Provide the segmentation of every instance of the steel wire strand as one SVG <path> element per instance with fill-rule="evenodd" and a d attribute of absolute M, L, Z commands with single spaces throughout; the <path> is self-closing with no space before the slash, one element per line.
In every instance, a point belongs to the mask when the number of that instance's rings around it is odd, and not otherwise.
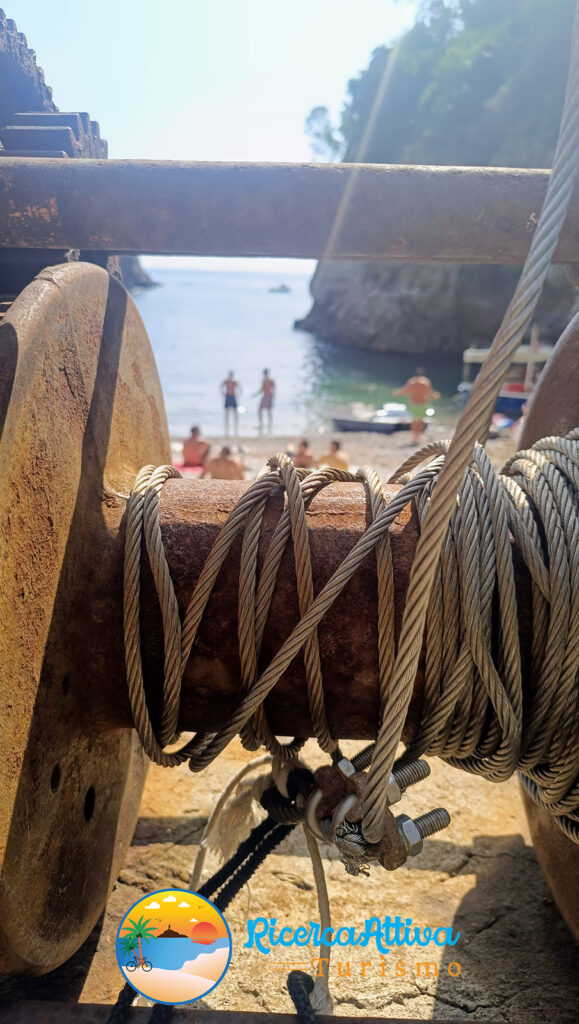
<path fill-rule="evenodd" d="M 185 760 L 185 756 L 166 753 L 156 736 L 146 702 L 141 651 L 140 612 L 140 578 L 141 552 L 145 497 L 156 472 L 154 465 L 144 466 L 138 474 L 133 491 L 127 504 L 124 573 L 124 598 L 123 602 L 125 649 L 125 660 L 128 690 L 135 725 L 144 748 L 150 758 L 163 766 L 174 766 Z M 158 467 L 156 481 L 161 482 L 164 469 L 168 472 L 166 477 L 179 475 L 172 467 Z M 159 552 L 155 546 L 150 546 L 150 552 L 164 559 L 164 552 Z M 163 624 L 167 623 L 166 608 L 163 612 Z M 167 693 L 167 681 L 165 677 L 163 691 Z"/>
<path fill-rule="evenodd" d="M 563 658 L 559 671 L 559 677 L 552 706 L 555 710 L 556 724 L 551 732 L 549 752 L 551 758 L 556 760 L 566 746 L 571 732 L 574 711 L 575 681 L 579 667 L 579 603 L 578 599 L 579 585 L 579 520 L 577 514 L 577 503 L 579 495 L 573 486 L 566 480 L 562 465 L 558 467 L 552 462 L 551 471 L 556 478 L 560 478 L 564 496 L 564 510 L 561 519 L 564 532 L 569 574 L 569 618 Z"/>
<path fill-rule="evenodd" d="M 290 459 L 281 453 L 275 457 L 287 493 L 294 551 L 299 608 L 300 616 L 304 616 L 313 602 L 314 594 L 311 560 L 305 504 L 295 469 Z M 319 744 L 324 751 L 331 753 L 336 749 L 338 744 L 331 734 L 327 718 L 324 696 L 318 635 L 316 626 L 311 632 L 304 645 L 304 657 L 309 708 L 313 727 Z"/>
<path fill-rule="evenodd" d="M 458 561 L 461 580 L 461 618 L 463 630 L 476 672 L 483 681 L 483 685 L 480 689 L 482 712 L 490 701 L 494 713 L 493 719 L 480 748 L 472 753 L 471 758 L 486 758 L 487 771 L 497 770 L 499 777 L 508 778 L 516 765 L 517 739 L 517 724 L 509 701 L 504 700 L 504 690 L 496 668 L 491 658 L 481 619 L 480 537 L 472 474 L 467 473 L 461 491 L 461 529 L 458 536 Z M 441 756 L 452 753 L 452 749 L 444 746 Z M 438 707 L 435 711 L 440 720 L 444 720 Z"/>
<path fill-rule="evenodd" d="M 446 725 L 438 710 L 438 702 L 434 705 L 433 715 L 443 722 L 438 734 L 440 746 L 447 754 L 452 751 L 457 757 L 469 755 L 475 749 L 482 730 L 476 731 L 474 737 L 469 729 L 470 722 L 484 722 L 488 700 L 481 674 L 472 660 L 472 653 L 468 641 L 464 649 L 464 655 L 470 655 L 468 670 L 459 671 L 456 678 L 460 681 L 452 708 L 448 714 Z M 478 571 L 480 579 L 477 599 L 471 612 L 484 643 L 489 643 L 491 632 L 492 599 L 495 580 L 496 560 L 492 542 L 492 530 L 488 502 L 482 488 L 477 487 L 478 475 L 471 469 L 465 482 L 469 492 L 471 508 L 476 520 L 476 525 L 471 537 L 471 543 L 474 572 Z M 459 606 L 465 620 L 469 615 L 468 607 L 463 608 L 462 599 L 459 595 Z"/>
<path fill-rule="evenodd" d="M 381 723 L 387 697 L 387 692 L 395 660 L 394 603 L 394 575 L 389 532 L 385 531 L 376 546 L 375 551 L 377 574 L 377 615 L 379 702 L 379 721 Z M 365 466 L 359 470 L 359 476 L 366 482 L 370 497 L 370 511 L 373 523 L 388 503 L 381 480 L 373 467 Z"/>
<path fill-rule="evenodd" d="M 304 513 L 317 493 L 331 482 L 354 482 L 357 478 L 349 472 L 328 468 L 312 473 L 296 469 L 284 453 L 278 453 L 269 459 L 268 468 L 279 472 L 288 490 L 282 469 L 293 474 L 294 481 L 299 481 L 299 490 L 294 486 L 285 508 L 275 528 L 264 562 L 257 586 L 257 594 L 254 605 L 247 585 L 240 584 L 240 619 L 252 611 L 254 644 L 248 681 L 242 692 L 247 692 L 255 681 L 257 673 L 257 661 L 282 556 L 292 532 L 292 510 L 300 492 Z M 280 744 L 269 726 L 263 703 L 239 733 L 247 749 L 255 749 L 261 742 L 275 756 L 288 760 L 295 755 L 305 741 L 297 738 L 287 744 Z M 319 645 L 317 654 L 306 663 L 306 672 L 313 669 L 314 677 L 318 660 L 319 680 L 312 679 L 313 687 L 318 689 L 312 695 L 309 684 L 310 709 L 317 737 L 323 749 L 334 752 L 338 745 L 332 740 L 326 718 L 319 652 Z M 257 571 L 257 554 L 262 507 L 251 512 L 253 525 L 251 575 Z M 311 600 L 304 591 L 304 580 L 298 581 L 298 592 L 300 596 L 300 610 Z M 304 520 L 301 528 L 306 530 L 305 539 L 302 534 L 302 551 L 309 557 L 309 547 L 307 543 L 307 527 Z M 249 636 L 244 638 L 246 643 L 251 644 L 251 630 Z M 242 679 L 245 673 L 242 664 Z"/>
<path fill-rule="evenodd" d="M 240 564 L 238 592 L 238 634 L 241 676 L 241 693 L 246 695 L 257 678 L 259 645 L 257 641 L 255 623 L 255 601 L 259 539 L 261 530 L 261 521 L 266 502 L 265 497 L 255 508 L 246 521 L 243 535 Z M 250 750 L 256 750 L 262 743 L 272 752 L 271 748 L 275 738 L 269 736 L 265 728 L 260 730 L 254 719 L 249 719 L 240 734 L 243 745 Z"/>
<path fill-rule="evenodd" d="M 276 526 L 269 546 L 266 552 L 257 588 L 255 623 L 256 645 L 260 648 L 275 588 L 278 570 L 291 533 L 291 520 L 289 504 L 286 506 Z M 305 509 L 307 510 L 313 499 L 324 487 L 333 482 L 355 482 L 356 478 L 352 473 L 327 467 L 317 471 L 298 470 Z M 254 730 L 265 737 L 265 741 L 275 739 L 268 723 L 264 704 L 258 707 L 252 718 Z M 276 750 L 277 755 L 284 757 L 291 755 L 291 747 L 287 745 L 280 745 Z M 275 455 L 269 462 L 270 467 L 275 468 L 276 459 Z"/>
<path fill-rule="evenodd" d="M 561 126 L 553 163 L 553 167 L 539 221 L 515 293 L 479 374 L 458 424 L 436 487 L 412 567 L 407 601 L 404 612 L 396 664 L 382 729 L 378 737 L 363 802 L 363 835 L 369 843 L 379 841 L 386 804 L 386 785 L 395 758 L 410 700 L 420 652 L 428 598 L 449 518 L 462 475 L 470 461 L 476 441 L 485 438 L 498 393 L 515 351 L 531 321 L 566 215 L 576 174 L 579 151 L 579 19 L 576 11 L 570 59 L 570 66 Z"/>
<path fill-rule="evenodd" d="M 267 550 L 262 571 L 257 582 L 253 625 L 255 640 L 255 668 L 250 686 L 254 683 L 257 670 L 257 663 L 265 626 L 274 592 L 278 569 L 291 531 L 289 508 L 286 507 L 276 526 L 269 546 Z M 299 741 L 294 739 L 293 744 L 285 745 L 278 744 L 266 718 L 263 704 L 246 724 L 241 734 L 242 742 L 250 749 L 254 749 L 253 744 L 261 742 L 277 756 L 284 756 L 296 750 Z M 257 561 L 258 545 L 255 545 L 254 566 L 257 573 Z M 270 459 L 267 469 L 276 470 Z M 304 471 L 298 470 L 301 479 L 304 475 Z"/>
<path fill-rule="evenodd" d="M 161 720 L 159 727 L 159 743 L 163 747 L 171 743 L 176 734 L 180 695 L 181 659 L 181 627 L 178 604 L 164 551 L 158 513 L 160 491 L 167 479 L 181 475 L 171 467 L 162 467 L 153 473 L 149 479 L 143 502 L 143 530 L 145 542 L 163 620 L 164 658 L 164 690 L 163 694 Z"/>
<path fill-rule="evenodd" d="M 279 472 L 288 497 L 288 532 L 281 547 L 277 548 L 281 560 L 287 536 L 291 534 L 294 544 L 298 598 L 300 614 L 304 614 L 313 599 L 313 584 L 306 515 L 306 504 L 299 475 L 288 457 L 281 452 L 269 459 L 269 467 Z M 245 536 L 242 552 L 242 571 L 240 575 L 239 603 L 240 625 L 240 651 L 242 659 L 243 694 L 247 693 L 257 678 L 257 660 L 265 623 L 261 624 L 258 636 L 256 617 L 255 584 L 257 569 L 257 555 L 263 506 L 253 512 L 247 555 Z M 338 747 L 330 732 L 325 707 L 318 637 L 315 631 L 305 645 L 304 657 L 308 698 L 313 726 L 321 747 L 329 753 Z M 247 749 L 254 749 L 263 742 L 273 755 L 287 758 L 293 757 L 305 741 L 297 739 L 289 744 L 280 744 L 269 727 L 262 705 L 242 729 L 241 738 Z M 263 570 L 272 571 L 274 584 L 279 561 Z M 273 585 L 268 592 L 267 611 L 273 594 Z M 247 566 L 249 573 L 243 572 Z"/>
<path fill-rule="evenodd" d="M 552 700 L 558 701 L 557 686 L 558 669 L 562 662 L 568 631 L 570 612 L 569 588 L 563 584 L 569 582 L 569 567 L 561 518 L 557 502 L 562 498 L 562 489 L 553 494 L 545 478 L 545 472 L 531 459 L 519 460 L 518 466 L 524 470 L 528 492 L 536 506 L 544 512 L 544 522 L 550 524 L 545 533 L 550 575 L 559 584 L 552 587 L 545 649 L 537 683 L 537 692 L 526 724 L 525 735 L 525 746 L 521 763 L 521 768 L 531 767 L 546 751 L 548 743 L 545 734 L 545 727 L 551 715 Z"/>
<path fill-rule="evenodd" d="M 532 619 L 532 636 L 529 672 L 526 682 L 526 698 L 528 705 L 532 702 L 537 689 L 540 671 L 544 656 L 549 612 L 550 579 L 541 540 L 528 497 L 518 484 L 503 473 L 499 478 L 508 503 L 507 510 L 509 530 L 527 568 L 530 578 L 531 611 Z"/>

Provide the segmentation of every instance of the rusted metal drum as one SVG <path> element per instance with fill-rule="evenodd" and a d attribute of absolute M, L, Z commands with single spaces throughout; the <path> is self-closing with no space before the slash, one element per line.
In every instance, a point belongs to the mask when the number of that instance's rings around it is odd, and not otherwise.
<path fill-rule="evenodd" d="M 15 300 L 0 327 L 0 516 L 2 711 L 0 718 L 0 971 L 45 973 L 75 953 L 99 918 L 134 831 L 145 770 L 143 755 L 131 730 L 103 730 L 87 711 L 85 694 L 98 688 L 107 671 L 107 644 L 87 658 L 88 639 L 98 626 L 100 610 L 92 595 L 102 569 L 94 554 L 109 543 L 108 512 L 123 503 L 139 468 L 150 459 L 162 464 L 170 458 L 170 446 L 156 367 L 140 316 L 124 288 L 99 267 L 72 263 L 44 270 Z M 108 583 L 122 588 L 120 579 Z"/>
<path fill-rule="evenodd" d="M 525 449 L 544 436 L 561 436 L 579 425 L 579 315 L 576 315 L 562 335 L 540 379 L 526 414 L 519 447 Z M 537 857 L 558 907 L 575 939 L 579 942 L 579 847 L 563 834 L 546 812 L 537 806 L 526 792 L 522 790 L 525 808 Z"/>

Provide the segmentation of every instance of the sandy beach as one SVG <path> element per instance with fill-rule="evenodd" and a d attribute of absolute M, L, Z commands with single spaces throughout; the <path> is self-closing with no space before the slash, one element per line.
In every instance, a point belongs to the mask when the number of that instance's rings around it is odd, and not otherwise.
<path fill-rule="evenodd" d="M 130 974 L 125 968 L 123 972 L 128 981 L 149 998 L 166 1002 L 186 1002 L 200 997 L 209 990 L 222 975 L 226 967 L 229 953 L 228 948 L 221 948 L 209 954 L 201 954 L 193 960 L 185 962 L 179 970 L 170 970 L 153 967 L 148 973 L 139 968 Z"/>
<path fill-rule="evenodd" d="M 348 453 L 351 471 L 362 465 L 373 465 L 385 481 L 417 447 L 410 443 L 410 431 L 401 431 L 388 435 L 361 432 L 344 434 L 327 432 L 307 435 L 312 453 L 317 458 L 327 452 L 330 440 L 335 438 L 341 442 L 341 448 Z M 247 479 L 254 479 L 272 454 L 291 448 L 295 450 L 302 434 L 275 435 L 259 437 L 251 436 L 238 438 L 210 437 L 206 438 L 211 442 L 211 454 L 217 454 L 223 445 L 227 445 L 241 458 Z M 499 438 L 487 440 L 487 449 L 492 462 L 496 469 L 500 469 L 515 450 L 515 439 L 510 433 Z M 453 437 L 454 424 L 437 423 L 430 425 L 424 434 L 424 442 Z M 173 438 L 174 458 L 181 439 Z"/>

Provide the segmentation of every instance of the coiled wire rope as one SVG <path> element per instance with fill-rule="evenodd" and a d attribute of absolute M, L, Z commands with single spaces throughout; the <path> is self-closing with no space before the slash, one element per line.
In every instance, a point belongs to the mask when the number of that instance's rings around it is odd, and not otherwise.
<path fill-rule="evenodd" d="M 437 754 L 453 765 L 499 782 L 522 770 L 536 799 L 571 837 L 579 840 L 579 714 L 577 679 L 579 666 L 579 428 L 564 438 L 547 438 L 513 458 L 500 476 L 495 473 L 484 447 L 477 445 L 456 497 L 429 594 L 425 638 L 425 690 L 420 727 L 401 759 L 401 764 L 424 754 Z M 388 527 L 412 499 L 423 522 L 428 518 L 444 465 L 449 442 L 434 442 L 414 454 L 390 480 L 406 482 L 389 505 L 375 472 L 365 468 L 355 475 L 327 469 L 309 474 L 295 470 L 286 456 L 279 454 L 270 460 L 270 472 L 250 486 L 218 536 L 177 631 L 180 641 L 192 606 L 199 623 L 200 592 L 206 602 L 212 580 L 239 530 L 256 537 L 255 520 L 261 522 L 266 495 L 293 479 L 286 506 L 272 537 L 258 580 L 255 559 L 240 572 L 240 605 L 253 605 L 246 617 L 261 626 L 252 643 L 259 649 L 269 601 L 261 603 L 263 594 L 272 595 L 277 568 L 291 532 L 290 495 L 300 492 L 299 510 L 306 508 L 316 492 L 336 479 L 357 481 L 366 488 L 373 522 L 309 606 L 266 670 L 245 693 L 238 708 L 218 734 L 199 734 L 179 751 L 166 754 L 154 732 L 145 698 L 138 629 L 127 649 L 138 654 L 127 666 L 135 722 L 147 754 L 159 764 L 177 764 L 189 759 L 193 771 L 203 769 L 238 731 L 268 745 L 275 757 L 291 758 L 301 741 L 283 745 L 269 732 L 262 701 L 316 629 L 317 624 L 370 551 L 375 550 L 378 582 L 378 650 L 381 731 L 388 725 L 388 686 L 394 658 L 393 576 Z M 139 487 L 130 500 L 127 521 L 127 576 L 135 590 L 126 590 L 127 622 L 139 621 L 140 530 L 152 567 L 164 623 L 174 623 L 169 609 L 176 601 L 162 546 L 157 546 L 159 482 L 174 474 L 167 469 L 142 471 Z M 531 576 L 532 636 L 532 673 L 523 686 L 511 535 Z M 165 736 L 176 739 L 180 681 L 186 662 L 176 659 L 174 637 L 165 636 L 167 703 L 174 711 L 164 719 Z M 306 662 L 309 693 L 319 685 L 321 739 L 333 750 L 337 739 L 325 740 L 325 707 L 319 657 Z M 247 635 L 240 616 L 239 639 L 241 649 Z M 428 464 L 409 478 L 409 473 L 428 458 Z M 376 748 L 364 752 L 366 765 Z M 249 547 L 242 543 L 242 562 Z"/>

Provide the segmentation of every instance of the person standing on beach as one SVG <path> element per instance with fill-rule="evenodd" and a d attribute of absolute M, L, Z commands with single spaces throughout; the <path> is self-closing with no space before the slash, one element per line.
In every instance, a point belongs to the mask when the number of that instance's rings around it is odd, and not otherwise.
<path fill-rule="evenodd" d="M 194 425 L 191 429 L 191 436 L 184 441 L 183 446 L 183 465 L 187 467 L 203 467 L 210 451 L 210 445 L 206 440 L 202 438 L 200 428 Z"/>
<path fill-rule="evenodd" d="M 230 415 L 233 411 L 235 436 L 238 436 L 238 399 L 241 393 L 241 386 L 234 376 L 234 371 L 229 371 L 228 377 L 221 383 L 221 391 L 224 396 L 224 428 L 225 436 L 229 436 L 229 429 Z"/>
<path fill-rule="evenodd" d="M 349 457 L 347 453 L 341 449 L 341 443 L 337 440 L 330 441 L 330 451 L 326 454 L 322 455 L 319 460 L 319 465 L 321 469 L 325 466 L 332 468 L 340 469 L 345 471 L 349 471 Z"/>
<path fill-rule="evenodd" d="M 442 396 L 432 388 L 431 381 L 426 377 L 422 368 L 418 367 L 412 377 L 400 388 L 393 391 L 394 396 L 407 396 L 407 406 L 412 418 L 411 427 L 412 444 L 420 445 L 425 427 L 424 419 L 425 419 L 427 403 L 432 400 L 438 399 Z"/>
<path fill-rule="evenodd" d="M 231 454 L 231 449 L 227 446 L 223 446 L 218 456 L 216 456 L 208 460 L 202 474 L 202 478 L 208 477 L 215 480 L 244 480 L 244 474 L 243 467 L 239 458 Z"/>
<path fill-rule="evenodd" d="M 261 395 L 261 399 L 258 408 L 258 427 L 260 434 L 263 432 L 263 417 L 264 409 L 267 413 L 268 421 L 268 432 L 272 434 L 272 414 L 273 404 L 276 386 L 275 381 L 271 378 L 269 369 L 263 369 L 263 378 L 259 389 L 253 397 Z"/>

